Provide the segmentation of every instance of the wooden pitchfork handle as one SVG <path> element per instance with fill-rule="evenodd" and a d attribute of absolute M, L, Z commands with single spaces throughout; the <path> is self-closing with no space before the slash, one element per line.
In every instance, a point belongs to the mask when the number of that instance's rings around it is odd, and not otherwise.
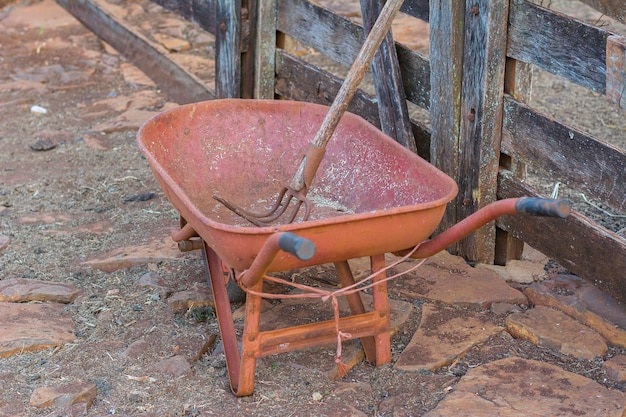
<path fill-rule="evenodd" d="M 402 4 L 404 0 L 387 0 L 365 41 L 330 108 L 313 140 L 308 146 L 300 164 L 290 184 L 292 190 L 307 192 L 309 187 L 312 182 L 324 155 L 326 147 L 341 118 L 346 111 L 363 78 L 391 25 L 394 17 Z"/>

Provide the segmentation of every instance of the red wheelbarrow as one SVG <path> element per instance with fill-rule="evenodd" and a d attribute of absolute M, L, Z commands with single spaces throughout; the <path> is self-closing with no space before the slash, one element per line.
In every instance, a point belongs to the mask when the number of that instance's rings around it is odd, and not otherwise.
<path fill-rule="evenodd" d="M 401 253 L 423 242 L 411 256 L 419 259 L 433 255 L 500 215 L 520 213 L 564 217 L 569 214 L 570 206 L 566 200 L 535 199 L 527 198 L 502 200 L 484 208 L 436 237 L 428 240 L 440 222 L 446 206 L 457 194 L 457 185 L 452 179 L 421 158 L 401 146 L 359 116 L 346 112 L 335 132 L 308 195 L 314 206 L 307 221 L 263 227 L 252 226 L 215 200 L 214 196 L 228 196 L 242 206 L 261 211 L 270 207 L 275 191 L 289 181 L 297 164 L 328 111 L 327 107 L 304 102 L 225 99 L 185 105 L 158 115 L 146 122 L 138 132 L 138 143 L 163 191 L 181 215 L 181 227 L 173 236 L 182 250 L 201 248 L 205 252 L 232 391 L 240 397 L 253 393 L 256 359 L 268 355 L 337 342 L 337 329 L 351 338 L 360 338 L 368 361 L 379 365 L 391 361 L 389 314 L 384 270 L 386 253 Z M 347 259 L 370 257 L 374 279 L 372 311 L 366 311 L 358 293 L 347 295 L 352 315 L 333 320 L 268 331 L 260 331 L 262 290 L 265 273 L 330 263 L 335 265 L 342 288 L 355 284 Z M 224 271 L 233 270 L 237 283 L 247 290 L 245 321 L 240 350 L 234 326 Z"/>

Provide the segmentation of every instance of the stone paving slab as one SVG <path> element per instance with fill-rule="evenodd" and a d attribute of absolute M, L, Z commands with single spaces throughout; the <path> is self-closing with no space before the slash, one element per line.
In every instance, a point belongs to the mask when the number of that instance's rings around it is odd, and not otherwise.
<path fill-rule="evenodd" d="M 420 326 L 407 347 L 403 351 L 395 365 L 397 369 L 409 371 L 418 371 L 423 370 L 434 371 L 450 364 L 465 355 L 470 348 L 484 342 L 492 336 L 504 330 L 504 328 L 493 324 L 484 312 L 474 312 L 447 306 L 424 304 L 422 308 L 422 317 Z"/>
<path fill-rule="evenodd" d="M 576 321 L 562 312 L 546 307 L 538 306 L 525 312 L 512 314 L 507 317 L 506 324 L 508 332 L 515 337 L 528 340 L 537 345 L 559 350 L 562 354 L 568 354 L 580 358 L 590 360 L 605 354 L 608 348 L 604 339 L 592 329 Z"/>
<path fill-rule="evenodd" d="M 524 293 L 532 304 L 552 307 L 584 323 L 598 332 L 612 345 L 626 347 L 626 305 L 617 301 L 588 282 L 573 275 L 560 275 L 552 279 L 532 284 L 529 288 L 525 289 Z"/>
<path fill-rule="evenodd" d="M 76 340 L 74 322 L 69 314 L 64 313 L 65 305 L 56 303 L 36 304 L 24 304 L 0 302 L 0 357 L 7 357 L 18 353 L 45 349 L 62 345 Z"/>
<path fill-rule="evenodd" d="M 15 278 L 0 281 L 0 302 L 20 302 L 39 301 L 44 302 L 48 301 L 67 304 L 71 302 L 81 294 L 82 290 L 75 286 L 68 284 L 29 279 L 23 279 Z"/>
<path fill-rule="evenodd" d="M 112 272 L 124 268 L 151 263 L 156 263 L 160 261 L 183 259 L 184 255 L 178 249 L 176 242 L 173 241 L 169 235 L 161 236 L 155 235 L 154 239 L 146 244 L 123 247 L 101 255 L 94 259 L 89 260 L 82 263 L 84 265 L 107 272 Z"/>
<path fill-rule="evenodd" d="M 444 251 L 430 258 L 420 267 L 393 281 L 393 285 L 397 286 L 402 295 L 417 299 L 423 298 L 442 302 L 448 304 L 489 308 L 492 303 L 501 302 L 523 305 L 527 305 L 527 300 L 524 294 L 508 285 L 497 273 L 486 269 L 476 269 L 467 264 L 462 258 L 451 255 Z M 396 266 L 397 271 L 406 271 L 418 261 L 412 260 Z"/>
<path fill-rule="evenodd" d="M 625 413 L 626 396 L 621 391 L 610 390 L 583 376 L 565 371 L 556 366 L 541 362 L 519 358 L 508 358 L 486 364 L 470 370 L 434 410 L 425 414 L 424 417 L 479 416 L 518 417 L 572 416 L 623 417 Z"/>

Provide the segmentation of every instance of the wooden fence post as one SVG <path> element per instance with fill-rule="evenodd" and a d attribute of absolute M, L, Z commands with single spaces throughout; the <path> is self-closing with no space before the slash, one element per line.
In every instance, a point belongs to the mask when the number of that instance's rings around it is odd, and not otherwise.
<path fill-rule="evenodd" d="M 254 98 L 261 99 L 274 99 L 276 42 L 277 42 L 276 27 L 277 0 L 258 0 L 256 50 L 254 93 Z"/>
<path fill-rule="evenodd" d="M 433 129 L 431 144 L 431 160 L 456 180 L 459 186 L 459 196 L 451 204 L 442 224 L 444 228 L 463 219 L 496 199 L 502 117 L 502 108 L 508 11 L 508 0 L 468 0 L 461 2 L 450 0 L 439 0 L 431 3 L 430 10 L 431 36 L 431 110 Z M 492 263 L 495 255 L 495 227 L 493 223 L 482 228 L 454 246 L 451 251 L 471 261 Z"/>
<path fill-rule="evenodd" d="M 507 58 L 506 61 L 504 85 L 504 92 L 512 97 L 516 100 L 523 103 L 529 103 L 531 99 L 532 85 L 532 65 L 511 58 Z M 513 234 L 500 228 L 496 228 L 495 256 L 494 263 L 498 265 L 505 265 L 510 260 L 521 258 L 524 247 L 524 242 L 513 236 Z M 500 159 L 500 167 L 511 172 L 514 177 L 524 181 L 526 174 L 527 167 L 523 162 L 516 160 L 501 152 Z"/>
<path fill-rule="evenodd" d="M 240 92 L 241 80 L 241 56 L 239 50 L 239 46 L 241 42 L 241 0 L 218 0 L 216 4 L 216 78 L 215 82 L 216 86 L 216 96 L 219 98 L 239 98 L 241 94 Z"/>
<path fill-rule="evenodd" d="M 373 59 L 371 67 L 374 81 L 382 131 L 412 151 L 417 153 L 417 147 L 408 113 L 408 108 L 394 40 L 390 30 L 382 42 L 379 50 Z M 361 8 L 365 33 L 369 33 L 382 9 L 382 0 L 360 0 Z"/>

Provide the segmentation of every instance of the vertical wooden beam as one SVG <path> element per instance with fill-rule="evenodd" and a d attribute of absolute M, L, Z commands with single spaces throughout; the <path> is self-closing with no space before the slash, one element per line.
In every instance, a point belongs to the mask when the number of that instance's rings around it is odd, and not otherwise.
<path fill-rule="evenodd" d="M 461 103 L 461 131 L 459 169 L 458 177 L 459 195 L 457 202 L 457 211 L 460 220 L 497 199 L 497 178 L 500 155 L 500 143 L 502 124 L 503 98 L 506 44 L 508 23 L 508 0 L 466 0 L 462 98 Z M 460 243 L 459 254 L 471 261 L 492 263 L 495 255 L 495 222 L 478 230 Z"/>
<path fill-rule="evenodd" d="M 525 103 L 530 102 L 532 94 L 532 65 L 511 58 L 506 58 L 504 85 L 504 92 L 519 101 Z M 509 260 L 520 259 L 522 255 L 524 247 L 524 242 L 503 229 L 496 227 L 496 233 L 495 254 L 494 263 L 498 265 L 505 265 Z M 500 167 L 511 172 L 514 177 L 523 180 L 526 178 L 526 164 L 516 160 L 505 154 L 500 154 Z"/>
<path fill-rule="evenodd" d="M 373 59 L 371 66 L 375 87 L 382 131 L 412 151 L 417 153 L 417 147 L 413 134 L 406 101 L 406 96 L 402 81 L 402 76 L 397 56 L 395 44 L 391 31 L 385 37 L 378 52 Z M 379 0 L 360 0 L 365 32 L 369 33 L 382 9 L 383 1 Z"/>
<path fill-rule="evenodd" d="M 241 56 L 240 52 L 241 36 L 241 0 L 218 0 L 216 4 L 216 92 L 217 98 L 239 98 L 241 95 Z"/>
<path fill-rule="evenodd" d="M 274 99 L 275 68 L 275 58 L 277 37 L 276 32 L 276 24 L 277 0 L 258 0 L 256 51 L 256 57 L 254 94 L 254 98 L 261 99 Z"/>
<path fill-rule="evenodd" d="M 431 143 L 431 157 L 437 165 L 456 180 L 459 186 L 459 194 L 444 218 L 442 227 L 446 228 L 468 216 L 496 199 L 498 166 L 500 157 L 500 140 L 502 124 L 502 106 L 508 14 L 508 0 L 467 0 L 463 3 L 451 0 L 440 0 L 432 3 L 430 7 L 431 41 L 431 109 L 433 128 L 433 137 Z M 490 223 L 449 249 L 471 261 L 492 263 L 494 259 L 495 243 L 495 223 Z"/>
<path fill-rule="evenodd" d="M 626 108 L 626 37 L 617 35 L 612 35 L 607 38 L 606 51 L 606 94 L 609 100 L 616 104 L 621 108 Z"/>
<path fill-rule="evenodd" d="M 255 77 L 257 61 L 257 39 L 258 35 L 257 31 L 258 19 L 258 4 L 260 0 L 241 0 L 241 41 L 240 45 L 241 59 L 241 80 L 240 97 L 248 99 L 254 98 L 254 94 L 256 78 Z"/>
<path fill-rule="evenodd" d="M 460 107 L 462 79 L 463 57 L 463 30 L 464 24 L 465 2 L 453 0 L 431 0 L 429 11 L 430 33 L 430 104 L 431 126 L 430 162 L 456 180 L 458 176 L 461 105 Z M 447 229 L 457 222 L 457 205 L 452 203 L 448 206 L 439 227 L 439 231 Z M 449 250 L 456 254 L 458 244 L 454 244 Z"/>

